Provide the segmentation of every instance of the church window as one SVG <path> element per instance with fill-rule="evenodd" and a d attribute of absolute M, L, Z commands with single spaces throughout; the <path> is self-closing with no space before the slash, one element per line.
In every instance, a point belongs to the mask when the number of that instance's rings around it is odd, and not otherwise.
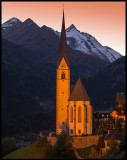
<path fill-rule="evenodd" d="M 71 128 L 71 134 L 73 134 L 73 130 Z"/>
<path fill-rule="evenodd" d="M 81 113 L 82 115 L 82 109 L 80 105 L 78 108 L 78 122 L 81 122 L 82 117 Z"/>
<path fill-rule="evenodd" d="M 64 122 L 61 123 L 64 125 Z"/>
<path fill-rule="evenodd" d="M 71 106 L 71 118 L 70 119 L 72 123 L 73 121 L 73 106 Z"/>
<path fill-rule="evenodd" d="M 66 73 L 62 72 L 61 77 L 61 79 L 65 79 L 65 74 Z"/>
<path fill-rule="evenodd" d="M 81 134 L 81 130 L 79 128 L 78 133 L 79 134 Z"/>

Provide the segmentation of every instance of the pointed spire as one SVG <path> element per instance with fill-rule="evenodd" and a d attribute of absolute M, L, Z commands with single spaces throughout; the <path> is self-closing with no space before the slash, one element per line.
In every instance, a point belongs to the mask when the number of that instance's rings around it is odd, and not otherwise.
<path fill-rule="evenodd" d="M 80 81 L 80 76 L 79 79 L 78 79 L 74 88 L 71 94 L 69 101 L 90 101 L 90 99 L 83 85 L 81 79 Z"/>
<path fill-rule="evenodd" d="M 59 52 L 57 58 L 57 67 L 58 67 L 63 57 L 64 57 L 66 62 L 69 68 L 70 66 L 69 55 L 68 54 L 67 47 L 66 36 L 65 25 L 64 10 L 63 8 L 63 16 L 62 25 L 61 34 L 59 48 Z"/>

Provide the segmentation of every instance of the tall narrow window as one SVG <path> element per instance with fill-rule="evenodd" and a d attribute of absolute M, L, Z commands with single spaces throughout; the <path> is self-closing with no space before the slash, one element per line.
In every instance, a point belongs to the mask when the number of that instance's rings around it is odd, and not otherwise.
<path fill-rule="evenodd" d="M 82 115 L 82 109 L 80 105 L 78 108 L 78 122 L 81 122 L 82 117 L 81 113 Z"/>
<path fill-rule="evenodd" d="M 70 114 L 71 118 L 70 116 L 70 121 L 73 122 L 73 106 L 71 106 L 71 116 Z"/>
<path fill-rule="evenodd" d="M 78 133 L 79 134 L 81 134 L 81 130 L 79 128 Z"/>
<path fill-rule="evenodd" d="M 65 79 L 65 74 L 66 73 L 62 72 L 61 77 L 61 79 Z"/>

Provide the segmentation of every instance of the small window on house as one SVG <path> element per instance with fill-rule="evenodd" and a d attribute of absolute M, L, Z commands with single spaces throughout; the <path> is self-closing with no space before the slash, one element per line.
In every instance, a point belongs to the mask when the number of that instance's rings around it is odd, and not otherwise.
<path fill-rule="evenodd" d="M 102 117 L 104 117 L 104 114 L 102 114 Z"/>
<path fill-rule="evenodd" d="M 61 79 L 65 79 L 65 74 L 66 73 L 62 72 L 61 77 Z"/>

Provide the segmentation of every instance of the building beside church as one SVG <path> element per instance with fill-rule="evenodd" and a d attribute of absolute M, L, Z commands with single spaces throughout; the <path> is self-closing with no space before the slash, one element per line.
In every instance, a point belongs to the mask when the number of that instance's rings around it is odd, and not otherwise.
<path fill-rule="evenodd" d="M 67 131 L 70 136 L 80 135 L 84 134 L 84 135 L 88 134 L 88 135 L 92 134 L 92 108 L 90 99 L 84 87 L 80 78 L 80 76 L 75 85 L 70 86 L 70 61 L 67 49 L 66 34 L 65 29 L 64 10 L 63 12 L 63 16 L 61 34 L 59 48 L 59 50 L 57 58 L 56 80 L 56 133 L 57 135 L 61 134 L 62 131 Z"/>

